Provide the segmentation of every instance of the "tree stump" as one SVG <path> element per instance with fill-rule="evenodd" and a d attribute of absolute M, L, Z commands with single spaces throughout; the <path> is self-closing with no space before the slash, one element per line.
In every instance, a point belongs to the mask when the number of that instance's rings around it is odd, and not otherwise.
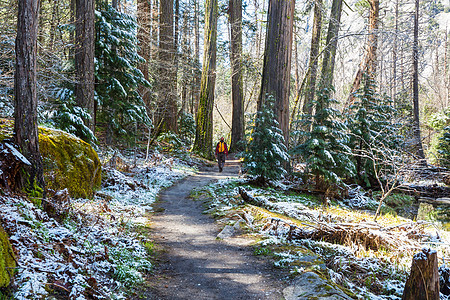
<path fill-rule="evenodd" d="M 406 283 L 402 298 L 402 300 L 439 300 L 439 279 L 437 255 L 437 251 L 424 248 L 421 252 L 414 255 L 412 263 L 410 275 Z"/>

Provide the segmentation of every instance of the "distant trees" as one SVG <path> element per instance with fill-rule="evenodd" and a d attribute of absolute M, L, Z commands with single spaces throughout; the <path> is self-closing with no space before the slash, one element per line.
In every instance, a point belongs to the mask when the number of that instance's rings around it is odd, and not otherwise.
<path fill-rule="evenodd" d="M 15 180 L 18 187 L 35 196 L 42 196 L 45 185 L 43 177 L 43 172 L 42 159 L 39 150 L 38 125 L 37 114 L 38 103 L 36 86 L 37 58 L 37 38 L 38 26 L 39 4 L 39 0 L 25 0 L 19 2 L 17 24 L 17 35 L 15 43 L 15 49 L 16 57 L 14 83 L 14 115 L 15 119 L 14 134 L 15 141 L 23 155 L 30 161 L 31 165 L 26 167 Z"/>
<path fill-rule="evenodd" d="M 403 1 L 385 2 L 380 13 L 380 0 L 361 0 L 347 8 L 342 0 L 299 2 L 297 7 L 295 1 L 228 0 L 229 32 L 218 32 L 217 22 L 228 12 L 215 0 L 209 0 L 201 3 L 197 0 L 138 0 L 135 7 L 124 1 L 96 1 L 96 28 L 94 28 L 94 0 L 41 1 L 40 27 L 37 34 L 38 42 L 37 94 L 41 101 L 40 119 L 77 135 L 88 141 L 95 142 L 94 129 L 98 131 L 95 135 L 108 144 L 126 141 L 143 142 L 144 137 L 151 145 L 160 132 L 169 131 L 191 135 L 184 141 L 196 152 L 211 158 L 213 138 L 219 134 L 231 138 L 230 150 L 237 151 L 245 132 L 244 119 L 261 109 L 268 95 L 275 99 L 274 113 L 287 145 L 291 149 L 304 144 L 313 135 L 288 141 L 291 133 L 297 129 L 303 114 L 309 130 L 321 130 L 326 122 L 346 123 L 346 116 L 338 113 L 361 102 L 362 89 L 367 89 L 363 73 L 373 79 L 374 102 L 383 101 L 388 94 L 405 123 L 403 134 L 417 157 L 440 156 L 439 140 L 448 124 L 447 120 L 438 127 L 420 127 L 423 120 L 443 112 L 450 104 L 449 56 L 450 40 L 438 17 L 446 8 L 439 2 L 416 3 L 415 10 Z M 7 115 L 13 100 L 12 76 L 14 53 L 12 38 L 16 31 L 11 16 L 19 7 L 2 2 L 4 10 L 0 10 L 2 40 L 0 44 L 0 113 Z M 294 24 L 296 29 L 296 49 L 293 57 L 291 48 Z M 339 30 L 344 22 L 348 31 L 344 34 Z M 195 120 L 196 138 L 191 137 L 194 127 L 191 120 Z M 350 18 L 360 19 L 348 27 Z M 223 117 L 213 120 L 214 113 L 220 113 Z M 200 63 L 200 49 L 206 50 Z M 409 22 L 414 11 L 416 23 Z M 295 92 L 290 86 L 295 79 Z M 333 101 L 348 97 L 349 101 Z M 295 70 L 290 68 L 294 58 Z M 419 129 L 426 130 L 421 136 Z M 203 39 L 198 35 L 206 33 Z"/>

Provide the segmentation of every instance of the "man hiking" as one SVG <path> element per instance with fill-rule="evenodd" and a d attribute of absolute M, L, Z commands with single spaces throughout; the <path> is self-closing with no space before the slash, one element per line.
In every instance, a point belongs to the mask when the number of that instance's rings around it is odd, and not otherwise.
<path fill-rule="evenodd" d="M 219 171 L 220 172 L 222 172 L 224 164 L 225 164 L 225 159 L 228 155 L 228 151 L 226 142 L 224 142 L 224 138 L 222 137 L 216 146 L 215 155 L 218 161 Z"/>

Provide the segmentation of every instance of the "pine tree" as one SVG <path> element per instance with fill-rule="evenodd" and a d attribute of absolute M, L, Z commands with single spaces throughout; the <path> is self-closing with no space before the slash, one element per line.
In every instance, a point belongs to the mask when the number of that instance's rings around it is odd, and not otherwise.
<path fill-rule="evenodd" d="M 440 165 L 447 167 L 450 167 L 450 126 L 444 128 L 444 132 L 442 137 L 440 139 L 438 150 L 440 157 L 439 162 L 440 160 Z"/>
<path fill-rule="evenodd" d="M 275 117 L 273 107 L 275 100 L 273 96 L 267 96 L 266 101 L 262 106 L 261 110 L 257 112 L 250 143 L 249 144 L 247 150 L 244 154 L 244 167 L 249 175 L 255 176 L 255 181 L 263 185 L 267 183 L 267 181 L 281 178 L 286 172 L 284 165 L 289 161 L 289 157 L 287 153 L 287 149 L 284 143 L 284 138 L 283 133 L 279 127 Z"/>
<path fill-rule="evenodd" d="M 339 120 L 341 116 L 339 111 L 331 107 L 331 106 L 339 101 L 330 98 L 330 94 L 334 88 L 330 88 L 320 88 L 317 93 L 317 97 L 312 103 L 313 107 L 311 115 L 306 115 L 303 119 L 307 127 L 311 126 L 311 131 L 297 133 L 303 135 L 304 143 L 300 144 L 293 148 L 292 153 L 301 157 L 306 162 L 307 170 L 315 176 L 316 189 L 326 189 L 333 183 L 341 183 L 341 178 L 354 175 L 354 165 L 351 159 L 348 143 L 349 138 L 346 132 L 347 129 L 344 123 Z"/>
<path fill-rule="evenodd" d="M 137 123 L 142 123 L 150 125 L 150 120 L 147 115 L 145 105 L 141 96 L 138 92 L 138 86 L 145 86 L 149 88 L 150 84 L 145 78 L 138 66 L 146 61 L 138 54 L 137 41 L 137 25 L 135 17 L 118 11 L 110 5 L 102 3 L 97 14 L 96 27 L 96 90 L 98 103 L 101 108 L 101 116 L 108 125 L 108 133 L 112 134 L 116 137 L 129 137 L 130 128 Z"/>
<path fill-rule="evenodd" d="M 388 150 L 393 150 L 401 144 L 397 134 L 398 125 L 393 122 L 395 110 L 390 104 L 389 99 L 383 99 L 376 91 L 376 86 L 374 80 L 364 73 L 361 87 L 355 94 L 355 100 L 348 110 L 346 122 L 350 132 L 350 148 L 355 155 L 354 160 L 356 168 L 356 177 L 359 184 L 370 187 L 377 183 L 374 166 L 380 167 L 384 164 L 380 155 L 382 151 Z"/>

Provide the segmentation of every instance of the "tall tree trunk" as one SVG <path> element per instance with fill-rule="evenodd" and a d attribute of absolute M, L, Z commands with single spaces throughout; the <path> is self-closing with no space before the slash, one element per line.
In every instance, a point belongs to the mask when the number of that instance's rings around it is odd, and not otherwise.
<path fill-rule="evenodd" d="M 193 151 L 201 155 L 202 157 L 211 159 L 213 154 L 212 136 L 213 132 L 213 116 L 214 96 L 216 73 L 216 54 L 217 32 L 218 8 L 218 0 L 205 0 L 205 25 L 204 48 L 203 65 L 201 79 L 200 96 L 198 110 L 196 118 L 196 135 L 193 147 Z"/>
<path fill-rule="evenodd" d="M 364 61 L 359 68 L 355 77 L 351 90 L 347 104 L 348 106 L 353 102 L 354 98 L 353 94 L 359 89 L 364 72 L 367 73 L 369 77 L 375 80 L 376 78 L 377 53 L 378 35 L 379 9 L 379 0 L 369 0 L 370 9 L 369 12 L 369 29 L 367 48 L 368 48 L 365 60 Z"/>
<path fill-rule="evenodd" d="M 160 5 L 161 10 L 160 21 L 160 34 L 159 57 L 158 95 L 158 103 L 156 120 L 158 125 L 158 130 L 177 132 L 177 104 L 175 80 L 176 75 L 174 61 L 175 54 L 174 43 L 174 29 L 173 25 L 174 17 L 174 13 L 173 0 L 161 0 Z"/>
<path fill-rule="evenodd" d="M 55 0 L 53 0 L 52 15 L 52 17 L 50 27 L 50 32 L 49 45 L 48 47 L 51 52 L 53 51 L 55 36 L 57 31 L 56 30 L 58 26 L 59 22 L 59 1 Z"/>
<path fill-rule="evenodd" d="M 244 138 L 244 118 L 243 95 L 242 57 L 242 0 L 229 0 L 229 20 L 231 27 L 231 52 L 232 80 L 232 103 L 233 107 L 232 114 L 232 128 L 230 150 L 231 152 L 238 151 L 242 148 L 240 145 Z"/>
<path fill-rule="evenodd" d="M 77 79 L 75 90 L 76 100 L 78 106 L 82 107 L 88 111 L 90 118 L 84 120 L 86 126 L 90 128 L 93 133 L 95 128 L 94 107 L 94 48 L 95 41 L 94 36 L 95 32 L 94 13 L 94 0 L 76 0 L 76 41 L 75 64 Z"/>
<path fill-rule="evenodd" d="M 174 54 L 175 74 L 177 74 L 178 70 L 178 65 L 179 53 L 178 49 L 179 45 L 179 23 L 180 5 L 179 0 L 175 0 L 175 5 L 174 20 L 175 18 L 174 27 L 174 50 L 175 50 Z M 175 78 L 175 84 L 177 79 L 178 78 Z"/>
<path fill-rule="evenodd" d="M 330 18 L 326 40 L 326 49 L 324 53 L 323 60 L 321 75 L 322 85 L 324 87 L 331 87 L 333 84 L 335 61 L 340 26 L 340 22 L 342 10 L 342 0 L 333 0 L 330 16 Z"/>
<path fill-rule="evenodd" d="M 39 192 L 43 193 L 45 187 L 43 175 L 42 159 L 39 150 L 37 115 L 37 108 L 38 104 L 36 86 L 36 77 L 37 67 L 36 63 L 37 53 L 37 40 L 39 5 L 39 0 L 24 0 L 18 2 L 17 36 L 16 37 L 15 48 L 16 58 L 15 73 L 14 92 L 15 96 L 14 100 L 15 108 L 14 112 L 15 122 L 15 141 L 23 155 L 30 161 L 31 165 L 25 168 L 25 171 L 21 172 L 16 180 L 16 185 L 19 189 L 31 192 L 43 189 Z"/>
<path fill-rule="evenodd" d="M 315 0 L 314 11 L 314 18 L 312 34 L 310 53 L 310 57 L 309 61 L 310 63 L 308 77 L 306 87 L 306 93 L 302 111 L 306 114 L 312 114 L 312 103 L 313 103 L 316 90 L 316 83 L 318 64 L 318 57 L 320 44 L 320 40 L 322 28 L 322 0 Z"/>
<path fill-rule="evenodd" d="M 192 104 L 193 109 L 192 114 L 197 114 L 200 95 L 201 75 L 200 68 L 201 70 L 200 59 L 200 41 L 199 18 L 199 0 L 194 0 L 194 33 L 195 37 L 194 46 L 194 58 L 193 81 L 193 100 L 192 98 L 193 106 Z"/>
<path fill-rule="evenodd" d="M 416 0 L 415 3 L 414 28 L 413 54 L 413 102 L 414 110 L 413 108 L 414 116 L 414 135 L 416 142 L 416 146 L 417 156 L 421 159 L 425 159 L 422 143 L 421 136 L 420 124 L 419 111 L 419 94 L 418 71 L 418 37 L 419 15 L 419 0 Z"/>
<path fill-rule="evenodd" d="M 156 60 L 158 56 L 159 42 L 159 25 L 160 9 L 159 0 L 150 0 L 148 1 L 152 1 L 152 28 L 151 32 L 152 32 L 151 56 L 152 59 Z"/>
<path fill-rule="evenodd" d="M 137 21 L 139 26 L 137 34 L 139 49 L 139 55 L 146 60 L 139 67 L 139 68 L 147 81 L 150 81 L 149 70 L 149 64 L 151 56 L 151 2 L 148 0 L 137 0 Z M 139 92 L 148 110 L 150 109 L 150 89 L 146 87 L 139 87 Z"/>
<path fill-rule="evenodd" d="M 378 38 L 379 12 L 379 0 L 369 0 L 370 7 L 369 18 L 369 25 L 368 48 L 368 60 L 366 68 L 369 76 L 373 79 L 376 79 L 377 60 Z"/>
<path fill-rule="evenodd" d="M 268 10 L 268 19 L 264 57 L 264 63 L 260 93 L 258 103 L 258 110 L 260 110 L 268 95 L 274 96 L 275 100 L 274 110 L 279 126 L 283 133 L 286 145 L 288 145 L 289 135 L 289 107 L 290 85 L 291 56 L 292 48 L 293 24 L 294 16 L 295 0 L 286 0 L 284 1 L 270 0 Z"/>
<path fill-rule="evenodd" d="M 391 83 L 393 88 L 392 89 L 392 93 L 391 97 L 393 101 L 394 107 L 396 106 L 397 100 L 396 102 L 397 92 L 397 59 L 398 41 L 399 27 L 398 29 L 399 23 L 399 1 L 401 0 L 396 0 L 395 9 L 395 28 L 394 41 L 392 55 L 393 53 L 393 74 Z"/>

